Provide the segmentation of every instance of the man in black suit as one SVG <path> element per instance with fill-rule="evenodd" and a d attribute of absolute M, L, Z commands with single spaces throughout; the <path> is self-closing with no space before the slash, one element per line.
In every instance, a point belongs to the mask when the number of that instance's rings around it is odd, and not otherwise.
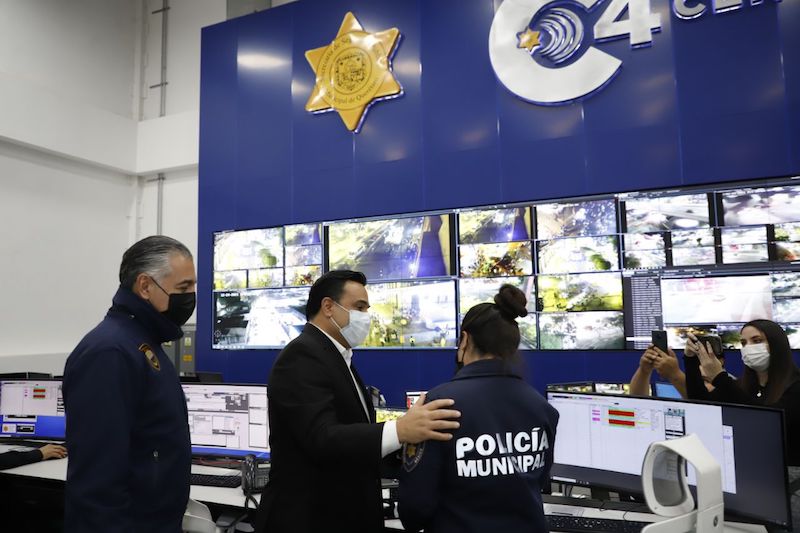
<path fill-rule="evenodd" d="M 271 457 L 270 479 L 262 495 L 256 531 L 272 533 L 375 533 L 384 530 L 380 485 L 380 470 L 383 459 L 399 449 L 403 443 L 417 443 L 428 439 L 449 440 L 453 436 L 446 431 L 458 428 L 459 411 L 447 409 L 454 401 L 443 399 L 428 403 L 419 402 L 396 422 L 375 423 L 375 413 L 356 368 L 351 364 L 352 348 L 363 342 L 369 331 L 369 304 L 365 275 L 352 271 L 330 271 L 316 281 L 310 291 L 306 311 L 308 322 L 300 336 L 288 344 L 277 358 L 270 375 L 268 387 Z"/>

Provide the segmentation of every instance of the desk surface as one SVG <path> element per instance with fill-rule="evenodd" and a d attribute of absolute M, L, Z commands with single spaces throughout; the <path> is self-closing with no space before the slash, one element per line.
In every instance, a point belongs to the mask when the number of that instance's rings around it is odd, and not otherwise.
<path fill-rule="evenodd" d="M 1 471 L 0 474 L 23 476 L 27 477 L 60 481 L 66 481 L 68 458 L 43 461 Z M 198 501 L 241 508 L 245 506 L 245 498 L 241 488 L 213 487 L 191 485 L 190 490 L 190 498 Z M 192 473 L 224 475 L 238 472 L 239 471 L 222 468 L 198 465 L 192 465 Z M 20 449 L 19 446 L 0 445 L 0 453 L 13 449 Z M 260 501 L 260 495 L 255 495 L 256 501 Z"/>

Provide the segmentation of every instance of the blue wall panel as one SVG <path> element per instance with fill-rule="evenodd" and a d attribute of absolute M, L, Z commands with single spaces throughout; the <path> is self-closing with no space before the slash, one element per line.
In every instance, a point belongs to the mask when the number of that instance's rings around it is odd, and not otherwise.
<path fill-rule="evenodd" d="M 496 80 L 489 60 L 488 35 L 499 0 L 303 0 L 204 29 L 202 42 L 198 320 L 198 368 L 223 371 L 228 381 L 265 381 L 277 351 L 211 351 L 212 232 L 236 229 L 675 186 L 800 173 L 800 3 L 771 1 L 716 16 L 709 12 L 695 20 L 677 20 L 666 0 L 652 0 L 653 10 L 661 14 L 662 26 L 648 49 L 631 49 L 627 38 L 594 45 L 624 62 L 618 76 L 596 95 L 564 106 L 545 107 L 523 102 Z M 313 116 L 303 109 L 316 80 L 304 52 L 332 42 L 347 11 L 352 11 L 369 33 L 397 26 L 403 35 L 392 64 L 404 95 L 372 106 L 359 134 L 348 133 L 336 112 Z M 430 388 L 453 374 L 453 351 L 362 351 L 356 354 L 359 368 L 366 380 L 383 389 L 392 403 L 401 403 L 404 390 Z M 640 356 L 634 352 L 528 352 L 524 354 L 527 378 L 540 389 L 548 382 L 596 379 L 628 380 Z M 588 35 L 606 3 L 584 17 Z M 731 355 L 734 372 L 740 369 L 738 355 Z"/>

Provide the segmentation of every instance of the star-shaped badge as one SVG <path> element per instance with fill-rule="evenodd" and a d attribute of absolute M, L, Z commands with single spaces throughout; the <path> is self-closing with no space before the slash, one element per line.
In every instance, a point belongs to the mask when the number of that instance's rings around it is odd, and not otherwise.
<path fill-rule="evenodd" d="M 305 106 L 306 111 L 314 113 L 337 111 L 348 129 L 357 133 L 369 106 L 375 101 L 396 97 L 402 94 L 402 88 L 395 78 L 391 68 L 391 59 L 396 49 L 400 35 L 399 30 L 394 28 L 374 33 L 366 33 L 352 12 L 348 12 L 335 38 L 329 45 L 307 51 L 305 55 L 316 75 L 315 86 Z"/>
<path fill-rule="evenodd" d="M 517 34 L 518 44 L 516 48 L 525 49 L 529 52 L 532 52 L 534 48 L 540 46 L 540 32 L 531 30 L 529 27 L 525 31 Z"/>

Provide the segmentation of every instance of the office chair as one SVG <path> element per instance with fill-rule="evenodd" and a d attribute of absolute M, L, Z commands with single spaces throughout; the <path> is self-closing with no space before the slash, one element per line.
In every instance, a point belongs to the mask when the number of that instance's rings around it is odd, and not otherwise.
<path fill-rule="evenodd" d="M 208 507 L 201 503 L 189 498 L 182 522 L 182 531 L 185 533 L 234 533 L 237 531 L 253 531 L 252 527 L 246 524 L 242 524 L 243 528 L 237 528 L 237 524 L 248 514 L 244 513 L 237 517 L 224 514 L 215 522 Z"/>

